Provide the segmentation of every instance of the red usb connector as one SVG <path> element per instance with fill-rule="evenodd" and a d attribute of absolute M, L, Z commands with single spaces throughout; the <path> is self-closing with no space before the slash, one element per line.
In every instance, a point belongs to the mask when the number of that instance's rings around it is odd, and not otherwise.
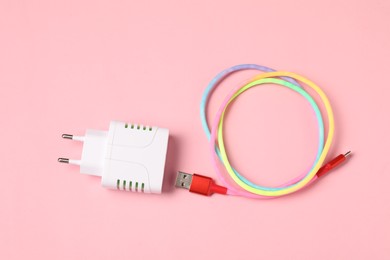
<path fill-rule="evenodd" d="M 320 168 L 316 174 L 318 178 L 323 176 L 331 170 L 343 163 L 346 159 L 351 153 L 351 151 L 346 152 L 348 153 L 338 155 L 338 156 L 333 159 Z"/>
<path fill-rule="evenodd" d="M 226 194 L 227 192 L 227 188 L 222 186 L 217 185 L 212 178 L 201 175 L 195 174 L 190 174 L 182 172 L 178 172 L 178 174 L 176 180 L 176 187 L 188 189 L 191 192 L 196 193 L 207 196 L 211 196 L 213 193 Z"/>

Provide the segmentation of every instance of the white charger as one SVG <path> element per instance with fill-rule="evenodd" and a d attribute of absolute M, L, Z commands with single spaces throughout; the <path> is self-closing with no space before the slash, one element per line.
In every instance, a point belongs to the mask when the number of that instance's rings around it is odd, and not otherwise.
<path fill-rule="evenodd" d="M 58 162 L 80 165 L 80 173 L 98 176 L 101 176 L 101 180 L 102 186 L 113 189 L 128 191 L 161 194 L 169 134 L 169 129 L 112 121 L 108 131 L 103 131 L 87 129 L 85 136 L 76 136 L 63 133 L 62 137 L 66 139 L 70 139 L 83 142 L 83 147 L 81 160 L 74 160 L 66 158 L 59 158 Z"/>

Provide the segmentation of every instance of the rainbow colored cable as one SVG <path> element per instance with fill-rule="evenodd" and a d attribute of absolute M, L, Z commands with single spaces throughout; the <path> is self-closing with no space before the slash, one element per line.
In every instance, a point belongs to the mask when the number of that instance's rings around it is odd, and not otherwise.
<path fill-rule="evenodd" d="M 226 69 L 217 75 L 209 84 L 203 94 L 200 113 L 203 127 L 206 134 L 210 142 L 210 147 L 212 154 L 213 163 L 218 176 L 221 181 L 227 188 L 227 194 L 236 195 L 252 198 L 270 198 L 277 197 L 293 193 L 305 187 L 317 179 L 317 174 L 323 164 L 331 145 L 334 133 L 334 120 L 332 108 L 326 95 L 316 84 L 304 77 L 291 72 L 276 71 L 266 67 L 253 64 L 243 64 Z M 253 87 L 271 83 L 283 86 L 295 91 L 304 97 L 311 105 L 317 117 L 319 141 L 317 155 L 309 171 L 297 177 L 282 185 L 275 187 L 271 187 L 261 186 L 253 183 L 237 172 L 231 165 L 225 148 L 223 134 L 223 127 L 225 112 L 230 103 L 235 100 L 238 96 Z M 212 124 L 211 131 L 207 122 L 206 113 L 207 103 L 212 92 L 220 82 L 232 73 L 247 69 L 264 71 L 265 72 L 252 78 L 242 85 L 235 88 L 226 96 L 219 109 Z M 329 129 L 325 140 L 324 125 L 323 118 L 321 112 L 313 98 L 305 91 L 299 83 L 309 87 L 317 93 L 324 105 L 327 114 Z M 224 175 L 223 171 L 227 172 L 231 178 L 242 190 L 236 188 L 228 182 Z M 221 169 L 222 164 L 225 169 Z"/>

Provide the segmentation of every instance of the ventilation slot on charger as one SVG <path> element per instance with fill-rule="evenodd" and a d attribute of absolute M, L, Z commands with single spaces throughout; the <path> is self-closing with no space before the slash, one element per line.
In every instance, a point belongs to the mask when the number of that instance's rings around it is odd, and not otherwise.
<path fill-rule="evenodd" d="M 143 126 L 142 126 L 138 124 L 130 124 L 130 125 L 127 123 L 125 123 L 125 128 L 136 129 L 136 130 L 151 131 L 153 130 L 153 127 Z"/>
<path fill-rule="evenodd" d="M 143 193 L 144 192 L 145 184 L 141 182 L 139 186 L 139 182 L 135 182 L 134 187 L 133 186 L 133 182 L 131 181 L 128 182 L 128 186 L 125 184 L 127 184 L 126 180 L 121 181 L 120 179 L 117 179 L 117 190 L 121 190 L 122 189 L 126 191 L 130 191 L 141 192 Z M 140 186 L 142 187 L 139 187 Z"/>

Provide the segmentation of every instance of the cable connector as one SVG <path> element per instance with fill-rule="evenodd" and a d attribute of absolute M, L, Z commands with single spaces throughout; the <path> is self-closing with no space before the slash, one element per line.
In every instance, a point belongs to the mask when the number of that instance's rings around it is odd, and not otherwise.
<path fill-rule="evenodd" d="M 346 152 L 348 153 L 338 155 L 338 156 L 333 159 L 320 168 L 316 174 L 318 178 L 323 176 L 331 170 L 343 163 L 351 154 L 351 151 Z"/>
<path fill-rule="evenodd" d="M 196 193 L 207 196 L 211 196 L 213 193 L 226 194 L 227 192 L 227 188 L 222 186 L 217 185 L 212 178 L 201 175 L 195 174 L 190 174 L 183 172 L 179 171 L 177 175 L 175 187 L 187 189 L 191 192 Z"/>

